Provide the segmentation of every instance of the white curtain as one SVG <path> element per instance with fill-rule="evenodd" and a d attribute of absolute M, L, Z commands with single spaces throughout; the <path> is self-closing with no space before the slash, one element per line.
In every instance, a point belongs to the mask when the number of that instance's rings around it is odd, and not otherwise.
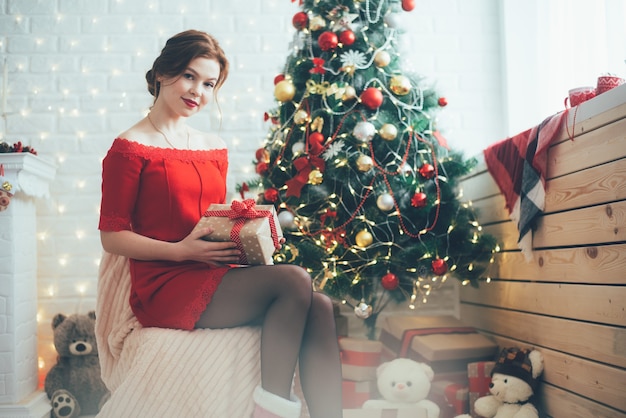
<path fill-rule="evenodd" d="M 626 78 L 626 0 L 502 0 L 501 6 L 503 65 L 505 101 L 507 105 L 507 125 L 508 135 L 513 135 L 537 124 L 546 117 L 564 109 L 564 101 L 569 89 L 588 86 L 595 87 L 598 76 L 609 73 Z"/>

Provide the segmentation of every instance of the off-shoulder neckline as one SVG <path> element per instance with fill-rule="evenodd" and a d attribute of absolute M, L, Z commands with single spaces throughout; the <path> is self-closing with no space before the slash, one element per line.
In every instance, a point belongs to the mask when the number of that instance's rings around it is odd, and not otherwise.
<path fill-rule="evenodd" d="M 159 150 L 172 151 L 195 152 L 202 152 L 221 151 L 225 151 L 228 149 L 224 148 L 198 149 L 184 149 L 164 147 L 149 145 L 144 144 L 127 138 L 121 137 L 117 137 L 114 141 L 120 141 L 128 143 L 130 145 L 141 147 L 148 149 Z"/>
<path fill-rule="evenodd" d="M 143 158 L 149 160 L 172 159 L 183 161 L 202 161 L 211 160 L 220 161 L 227 160 L 228 152 L 226 148 L 220 148 L 201 150 L 189 150 L 170 148 L 166 148 L 148 145 L 144 144 L 121 137 L 117 137 L 114 141 L 111 147 L 111 152 L 117 152 L 124 155 Z"/>

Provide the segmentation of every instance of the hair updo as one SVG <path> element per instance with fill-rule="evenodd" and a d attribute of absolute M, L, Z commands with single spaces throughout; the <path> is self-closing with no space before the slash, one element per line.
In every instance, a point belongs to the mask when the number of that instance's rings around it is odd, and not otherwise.
<path fill-rule="evenodd" d="M 181 75 L 187 68 L 190 62 L 196 58 L 203 57 L 216 60 L 220 68 L 220 72 L 214 88 L 214 93 L 218 93 L 217 92 L 226 79 L 228 74 L 229 64 L 224 52 L 215 38 L 207 33 L 196 30 L 188 30 L 177 34 L 170 38 L 166 43 L 160 54 L 155 60 L 152 67 L 146 74 L 146 79 L 148 86 L 148 90 L 153 97 L 158 97 L 160 89 L 160 83 L 156 78 L 160 76 L 164 76 L 169 78 Z"/>

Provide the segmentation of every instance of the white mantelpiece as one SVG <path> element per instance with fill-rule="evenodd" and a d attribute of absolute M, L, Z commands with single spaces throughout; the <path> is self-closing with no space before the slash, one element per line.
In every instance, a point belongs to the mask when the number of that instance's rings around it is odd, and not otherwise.
<path fill-rule="evenodd" d="M 0 157 L 0 162 L 4 169 L 4 180 L 11 182 L 13 196 L 7 209 L 0 213 L 0 417 L 39 418 L 49 415 L 50 404 L 45 393 L 38 391 L 37 317 L 37 276 L 36 205 L 35 198 L 49 197 L 49 183 L 54 178 L 56 170 L 53 164 L 30 153 L 2 153 Z"/>

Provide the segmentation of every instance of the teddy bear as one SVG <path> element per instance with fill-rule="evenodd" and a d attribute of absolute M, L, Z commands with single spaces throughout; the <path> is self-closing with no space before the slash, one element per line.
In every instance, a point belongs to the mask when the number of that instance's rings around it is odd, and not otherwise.
<path fill-rule="evenodd" d="M 529 400 L 537 389 L 538 378 L 544 370 L 543 356 L 539 351 L 513 347 L 503 349 L 499 355 L 492 371 L 492 376 L 489 388 L 490 394 L 477 399 L 474 404 L 474 412 L 483 418 L 539 418 L 538 411 Z M 471 418 L 471 415 L 460 415 L 455 418 Z"/>
<path fill-rule="evenodd" d="M 439 418 L 440 407 L 430 400 L 426 399 L 429 393 L 434 373 L 429 365 L 405 358 L 398 358 L 379 365 L 376 370 L 377 383 L 378 391 L 384 399 L 373 399 L 365 402 L 362 408 L 371 409 L 394 409 L 418 406 L 426 409 L 428 418 Z"/>
<path fill-rule="evenodd" d="M 52 406 L 51 417 L 56 418 L 74 418 L 82 414 L 90 414 L 95 415 L 109 396 L 109 392 L 102 380 L 95 335 L 95 312 L 91 311 L 87 314 L 75 314 L 68 316 L 60 313 L 54 316 L 52 323 L 54 343 L 58 355 L 57 362 L 46 375 L 44 387 Z"/>

